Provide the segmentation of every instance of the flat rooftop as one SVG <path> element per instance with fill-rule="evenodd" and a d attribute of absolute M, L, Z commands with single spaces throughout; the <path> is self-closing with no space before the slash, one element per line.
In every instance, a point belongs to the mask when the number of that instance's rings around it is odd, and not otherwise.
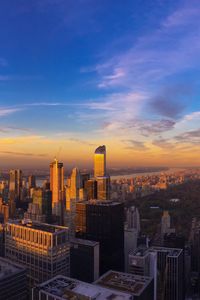
<path fill-rule="evenodd" d="M 59 299 L 72 300 L 76 300 L 81 299 L 80 296 L 84 296 L 85 300 L 89 300 L 93 299 L 94 300 L 132 300 L 132 295 L 128 294 L 118 291 L 112 290 L 93 284 L 83 282 L 63 276 L 59 275 L 37 286 L 36 289 L 47 295 L 51 296 L 55 296 Z"/>
<path fill-rule="evenodd" d="M 69 239 L 70 243 L 75 244 L 84 245 L 91 246 L 95 247 L 93 246 L 99 245 L 99 242 L 88 240 L 81 239 L 77 238 L 71 238 Z"/>
<path fill-rule="evenodd" d="M 13 220 L 8 222 L 8 224 L 21 226 L 24 227 L 31 228 L 36 230 L 45 231 L 51 233 L 59 232 L 63 231 L 67 231 L 68 229 L 68 227 L 61 226 L 48 224 L 46 223 L 42 223 L 29 220 L 23 219 L 25 220 Z"/>
<path fill-rule="evenodd" d="M 147 255 L 149 252 L 149 248 L 148 248 L 144 246 L 145 247 L 139 247 L 133 251 L 131 251 L 130 250 L 129 255 L 140 257 L 143 257 Z"/>
<path fill-rule="evenodd" d="M 182 249 L 176 248 L 160 247 L 152 247 L 149 249 L 154 251 L 161 252 L 167 252 L 167 255 L 171 257 L 178 257 L 183 251 Z"/>
<path fill-rule="evenodd" d="M 95 283 L 95 284 L 108 288 L 116 289 L 116 290 L 128 293 L 134 296 L 139 296 L 143 293 L 144 289 L 148 286 L 153 279 L 153 278 L 150 277 L 131 274 L 114 271 L 111 270 L 106 273 L 98 279 Z"/>
<path fill-rule="evenodd" d="M 3 279 L 12 275 L 14 275 L 26 269 L 22 266 L 7 259 L 0 257 L 0 282 Z"/>

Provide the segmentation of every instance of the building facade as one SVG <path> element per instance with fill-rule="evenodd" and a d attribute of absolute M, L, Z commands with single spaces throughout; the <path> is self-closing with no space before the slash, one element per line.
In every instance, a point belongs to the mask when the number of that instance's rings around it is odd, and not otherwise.
<path fill-rule="evenodd" d="M 152 247 L 151 250 L 157 253 L 157 257 L 158 281 L 158 290 L 157 288 L 158 294 L 156 298 L 166 300 L 185 300 L 184 283 L 184 258 L 183 249 L 172 248 L 160 247 Z"/>
<path fill-rule="evenodd" d="M 52 213 L 60 219 L 60 220 L 62 224 L 63 212 L 64 192 L 64 174 L 63 163 L 57 162 L 59 161 L 55 158 L 53 162 L 50 165 L 50 189 L 52 192 Z"/>
<path fill-rule="evenodd" d="M 122 271 L 124 268 L 124 207 L 122 203 L 120 203 L 109 201 L 104 201 L 92 200 L 90 201 L 82 202 L 78 202 L 76 206 L 76 236 L 82 238 L 89 240 L 96 241 L 100 243 L 100 275 L 111 269 Z"/>
<path fill-rule="evenodd" d="M 5 257 L 10 259 L 14 262 L 20 263 L 28 269 L 29 287 L 51 278 L 58 274 L 69 275 L 70 269 L 70 249 L 68 241 L 68 231 L 66 227 L 57 226 L 41 223 L 24 221 L 14 221 L 6 223 L 5 242 Z"/>
<path fill-rule="evenodd" d="M 110 270 L 99 278 L 95 283 L 96 284 L 106 288 L 108 288 L 119 291 L 127 293 L 132 295 L 132 299 L 135 300 L 153 300 L 154 298 L 154 281 L 152 277 L 135 275 L 126 273 L 118 272 L 111 270 Z"/>
<path fill-rule="evenodd" d="M 24 267 L 9 260 L 4 258 L 0 258 L 0 299 L 5 300 L 27 300 L 28 291 L 27 288 L 27 271 Z"/>
<path fill-rule="evenodd" d="M 79 300 L 134 300 L 131 294 L 103 287 L 93 284 L 86 283 L 78 280 L 62 276 L 56 276 L 50 280 L 43 283 L 39 285 L 32 290 L 32 300 L 64 300 L 68 299 Z"/>
<path fill-rule="evenodd" d="M 99 244 L 98 242 L 88 241 L 88 240 L 73 238 L 75 239 L 70 239 L 70 276 L 73 278 L 90 283 L 96 281 L 99 277 Z"/>

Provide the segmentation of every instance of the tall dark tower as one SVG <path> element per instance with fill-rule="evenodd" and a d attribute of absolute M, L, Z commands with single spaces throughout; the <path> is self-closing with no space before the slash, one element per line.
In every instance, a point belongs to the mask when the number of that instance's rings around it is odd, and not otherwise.
<path fill-rule="evenodd" d="M 109 201 L 96 201 L 77 202 L 76 207 L 76 233 L 77 237 L 79 237 L 90 240 L 96 241 L 100 243 L 100 274 L 102 274 L 109 270 L 123 271 L 124 267 L 124 207 L 122 203 L 120 203 Z"/>

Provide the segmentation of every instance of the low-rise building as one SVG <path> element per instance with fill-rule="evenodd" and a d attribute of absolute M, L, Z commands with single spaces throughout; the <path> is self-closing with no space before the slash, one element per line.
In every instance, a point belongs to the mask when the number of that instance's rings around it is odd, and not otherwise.
<path fill-rule="evenodd" d="M 96 284 L 106 288 L 108 288 L 127 293 L 132 295 L 132 299 L 137 300 L 153 300 L 154 298 L 154 281 L 152 277 L 135 275 L 126 273 L 118 272 L 110 270 L 99 278 L 95 283 Z"/>
<path fill-rule="evenodd" d="M 32 300 L 40 300 L 38 299 L 47 300 L 78 300 L 119 300 L 133 300 L 131 295 L 124 292 L 118 291 L 111 289 L 106 288 L 96 285 L 87 283 L 63 276 L 57 276 L 39 285 L 32 290 Z"/>

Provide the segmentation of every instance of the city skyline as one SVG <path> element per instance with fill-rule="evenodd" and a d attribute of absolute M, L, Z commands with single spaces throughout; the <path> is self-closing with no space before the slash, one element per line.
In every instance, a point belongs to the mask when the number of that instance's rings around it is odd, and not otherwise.
<path fill-rule="evenodd" d="M 93 149 L 99 145 L 106 144 L 108 167 L 181 166 L 200 166 L 199 148 L 200 142 L 200 111 L 198 70 L 200 62 L 199 48 L 200 24 L 199 18 L 200 8 L 199 1 L 162 1 L 158 0 L 148 1 L 127 1 L 126 5 L 121 1 L 96 1 L 86 0 L 68 1 L 58 0 L 8 1 L 0 4 L 0 34 L 1 40 L 0 59 L 0 154 L 2 167 L 15 168 L 48 168 L 48 164 L 56 156 L 68 167 L 76 166 L 80 168 L 92 166 Z"/>

